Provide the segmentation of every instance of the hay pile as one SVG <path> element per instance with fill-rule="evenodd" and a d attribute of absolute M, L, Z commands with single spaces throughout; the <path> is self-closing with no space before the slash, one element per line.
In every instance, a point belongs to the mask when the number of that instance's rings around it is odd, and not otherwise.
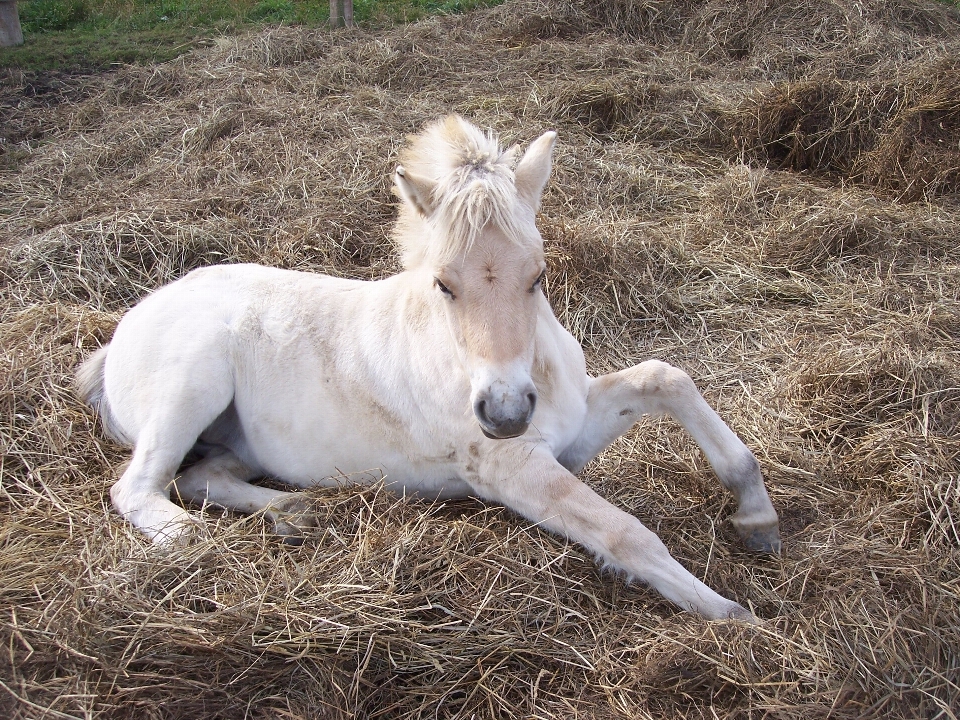
<path fill-rule="evenodd" d="M 11 718 L 346 717 L 754 718 L 955 717 L 960 703 L 960 202 L 960 17 L 944 5 L 923 0 L 843 0 L 743 2 L 518 0 L 495 9 L 380 31 L 327 32 L 284 28 L 228 39 L 172 63 L 83 78 L 36 78 L 7 71 L 0 90 L 1 402 L 0 715 Z M 71 368 L 109 335 L 124 309 L 143 294 L 199 265 L 243 260 L 376 279 L 398 269 L 387 231 L 395 212 L 387 178 L 404 135 L 453 110 L 520 142 L 553 127 L 561 138 L 540 222 L 551 264 L 548 291 L 559 317 L 581 339 L 597 374 L 656 356 L 684 367 L 758 456 L 782 519 L 785 549 L 781 558 L 743 552 L 726 518 L 733 509 L 695 446 L 670 422 L 649 422 L 617 443 L 583 473 L 587 483 L 658 531 L 677 558 L 715 589 L 751 606 L 766 623 L 758 629 L 702 621 L 599 570 L 582 551 L 502 510 L 468 502 L 433 505 L 395 499 L 380 489 L 313 492 L 322 523 L 301 548 L 283 546 L 254 518 L 210 516 L 207 536 L 167 555 L 154 549 L 110 511 L 105 493 L 126 453 L 104 439 L 71 391 Z"/>

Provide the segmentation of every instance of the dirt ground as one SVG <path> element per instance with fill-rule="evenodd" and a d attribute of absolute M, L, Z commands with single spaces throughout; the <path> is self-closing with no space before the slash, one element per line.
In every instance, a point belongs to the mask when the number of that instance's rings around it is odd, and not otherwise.
<path fill-rule="evenodd" d="M 956 720 L 960 694 L 960 16 L 944 4 L 919 0 L 715 1 L 516 1 L 497 8 L 384 30 L 329 31 L 282 28 L 220 40 L 177 61 L 90 77 L 35 77 L 7 71 L 0 80 L 0 512 L 0 713 L 11 718 L 937 718 Z M 560 133 L 556 161 L 539 220 L 550 263 L 547 291 L 559 318 L 584 344 L 591 372 L 603 374 L 655 356 L 683 367 L 758 457 L 783 525 L 783 554 L 759 557 L 742 549 L 728 520 L 732 504 L 694 444 L 670 420 L 644 422 L 583 471 L 586 483 L 657 531 L 678 560 L 712 587 L 755 610 L 760 627 L 704 621 L 598 568 L 588 553 L 500 508 L 469 501 L 432 505 L 393 497 L 380 489 L 312 492 L 322 522 L 299 548 L 282 545 L 259 518 L 208 515 L 206 533 L 188 547 L 159 553 L 110 510 L 107 491 L 127 451 L 107 440 L 73 392 L 72 368 L 109 337 L 123 311 L 146 293 L 199 265 L 248 261 L 375 280 L 399 269 L 389 233 L 396 210 L 388 179 L 404 137 L 450 111 L 497 130 L 506 142 L 526 143 L 548 128 Z"/>

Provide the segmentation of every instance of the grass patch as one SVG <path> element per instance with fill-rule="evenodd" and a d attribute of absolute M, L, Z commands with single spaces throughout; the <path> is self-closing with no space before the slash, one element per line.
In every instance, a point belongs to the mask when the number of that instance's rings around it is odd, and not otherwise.
<path fill-rule="evenodd" d="M 82 71 L 103 69 L 118 63 L 144 64 L 169 60 L 210 38 L 268 24 L 320 26 L 329 22 L 329 4 L 324 0 L 101 0 L 28 0 L 18 4 L 25 42 L 21 47 L 0 49 L 0 66 L 36 71 L 53 70 Z M 428 14 L 460 12 L 478 7 L 497 4 L 503 0 L 354 0 L 355 19 L 358 23 L 383 25 L 416 20 Z"/>

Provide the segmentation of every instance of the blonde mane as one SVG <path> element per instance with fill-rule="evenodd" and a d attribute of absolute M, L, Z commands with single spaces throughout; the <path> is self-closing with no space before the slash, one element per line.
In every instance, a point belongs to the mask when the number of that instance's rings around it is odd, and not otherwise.
<path fill-rule="evenodd" d="M 430 260 L 442 265 L 469 248 L 488 224 L 496 225 L 510 240 L 520 243 L 528 236 L 526 214 L 519 212 L 513 168 L 517 147 L 502 150 L 493 131 L 484 132 L 457 115 L 451 115 L 427 127 L 422 133 L 410 137 L 400 156 L 400 164 L 411 174 L 426 180 L 433 185 L 433 210 L 426 219 L 407 203 L 402 204 L 394 236 L 402 254 L 404 266 L 409 269 Z"/>

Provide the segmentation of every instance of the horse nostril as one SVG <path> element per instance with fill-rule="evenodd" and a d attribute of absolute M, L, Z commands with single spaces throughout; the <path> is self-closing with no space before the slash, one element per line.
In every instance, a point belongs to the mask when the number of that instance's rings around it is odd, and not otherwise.
<path fill-rule="evenodd" d="M 537 394 L 534 388 L 526 392 L 504 392 L 502 399 L 490 396 L 489 392 L 484 392 L 472 402 L 474 414 L 486 436 L 502 439 L 516 437 L 524 432 L 532 419 L 537 400 Z"/>
<path fill-rule="evenodd" d="M 490 421 L 486 413 L 486 404 L 485 400 L 478 400 L 475 405 L 475 413 L 480 420 L 485 423 L 489 424 Z"/>

